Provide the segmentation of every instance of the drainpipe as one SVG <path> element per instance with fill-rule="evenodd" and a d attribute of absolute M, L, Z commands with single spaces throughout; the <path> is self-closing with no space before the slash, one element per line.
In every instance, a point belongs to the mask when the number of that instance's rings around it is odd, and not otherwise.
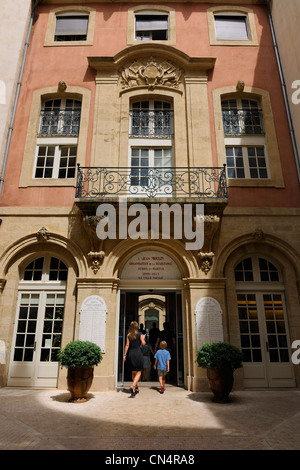
<path fill-rule="evenodd" d="M 3 163 L 0 180 L 0 198 L 1 198 L 4 180 L 4 177 L 6 166 L 9 149 L 12 135 L 13 127 L 16 111 L 17 104 L 19 96 L 21 85 L 23 73 L 27 52 L 29 45 L 29 41 L 30 37 L 36 8 L 40 0 L 35 0 L 34 6 L 33 6 L 30 18 L 26 40 L 22 60 L 20 72 L 18 81 L 11 120 L 8 132 L 8 136 L 5 150 Z"/>
<path fill-rule="evenodd" d="M 271 11 L 271 0 L 267 0 L 268 15 L 272 36 L 275 53 L 279 71 L 281 84 L 282 87 L 284 100 L 287 114 L 290 134 L 293 148 L 298 175 L 298 181 L 300 185 L 300 163 L 296 140 L 294 130 L 290 109 L 287 91 L 283 73 L 282 68 L 275 32 Z"/>

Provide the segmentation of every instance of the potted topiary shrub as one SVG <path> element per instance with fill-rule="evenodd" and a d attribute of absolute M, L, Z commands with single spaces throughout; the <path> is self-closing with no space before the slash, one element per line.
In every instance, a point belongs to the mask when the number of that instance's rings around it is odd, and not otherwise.
<path fill-rule="evenodd" d="M 220 342 L 218 343 L 205 343 L 197 352 L 197 356 L 196 361 L 200 367 L 207 369 L 207 374 L 208 382 L 214 396 L 212 401 L 221 402 L 229 402 L 229 395 L 232 389 L 234 380 L 234 371 L 242 366 L 242 352 L 237 347 L 225 342 Z"/>
<path fill-rule="evenodd" d="M 58 360 L 61 366 L 68 368 L 67 381 L 68 389 L 71 393 L 71 397 L 70 401 L 77 402 L 85 402 L 87 394 L 92 384 L 94 372 L 94 366 L 98 365 L 102 360 L 102 356 L 100 347 L 93 343 L 88 341 L 74 340 L 67 344 L 64 349 L 59 352 L 58 356 Z"/>

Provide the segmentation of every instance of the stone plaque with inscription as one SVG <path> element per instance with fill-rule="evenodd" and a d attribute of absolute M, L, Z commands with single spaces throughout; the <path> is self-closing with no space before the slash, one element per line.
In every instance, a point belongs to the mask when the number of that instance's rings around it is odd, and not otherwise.
<path fill-rule="evenodd" d="M 216 343 L 224 340 L 223 334 L 222 317 L 222 310 L 220 305 L 218 301 L 211 297 L 204 297 L 198 301 L 195 312 L 196 316 L 197 345 L 197 350 L 205 343 Z"/>
<path fill-rule="evenodd" d="M 171 257 L 161 252 L 155 251 L 145 251 L 137 254 L 128 260 L 124 267 L 121 275 L 121 279 L 132 280 L 178 280 L 182 278 L 178 267 Z"/>
<path fill-rule="evenodd" d="M 86 298 L 81 305 L 80 314 L 79 339 L 85 341 L 90 341 L 96 344 L 100 347 L 102 352 L 105 352 L 106 319 L 107 311 L 106 305 L 103 299 L 98 296 L 94 295 Z"/>

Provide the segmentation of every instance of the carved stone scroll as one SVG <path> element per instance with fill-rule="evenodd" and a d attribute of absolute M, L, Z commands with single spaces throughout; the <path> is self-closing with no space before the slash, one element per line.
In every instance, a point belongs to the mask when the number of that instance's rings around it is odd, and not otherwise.
<path fill-rule="evenodd" d="M 123 89 L 140 86 L 148 86 L 149 90 L 155 89 L 153 88 L 159 85 L 174 88 L 178 88 L 181 82 L 183 71 L 171 62 L 164 59 L 160 60 L 153 57 L 148 58 L 150 59 L 139 60 L 135 59 L 132 63 L 127 64 L 120 72 L 121 81 L 121 85 Z"/>

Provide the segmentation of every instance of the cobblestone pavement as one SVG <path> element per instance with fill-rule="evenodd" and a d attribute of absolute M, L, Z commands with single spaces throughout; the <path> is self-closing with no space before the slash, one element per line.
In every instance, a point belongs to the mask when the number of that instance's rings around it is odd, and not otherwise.
<path fill-rule="evenodd" d="M 220 404 L 212 402 L 210 393 L 195 393 L 169 386 L 162 396 L 156 387 L 144 386 L 135 398 L 131 398 L 127 389 L 110 392 L 93 392 L 88 394 L 88 400 L 83 403 L 69 403 L 70 394 L 66 391 L 57 389 L 29 390 L 14 388 L 0 388 L 0 450 L 178 450 L 300 450 L 300 390 L 278 391 L 240 391 L 231 393 L 231 402 L 227 404 Z"/>

